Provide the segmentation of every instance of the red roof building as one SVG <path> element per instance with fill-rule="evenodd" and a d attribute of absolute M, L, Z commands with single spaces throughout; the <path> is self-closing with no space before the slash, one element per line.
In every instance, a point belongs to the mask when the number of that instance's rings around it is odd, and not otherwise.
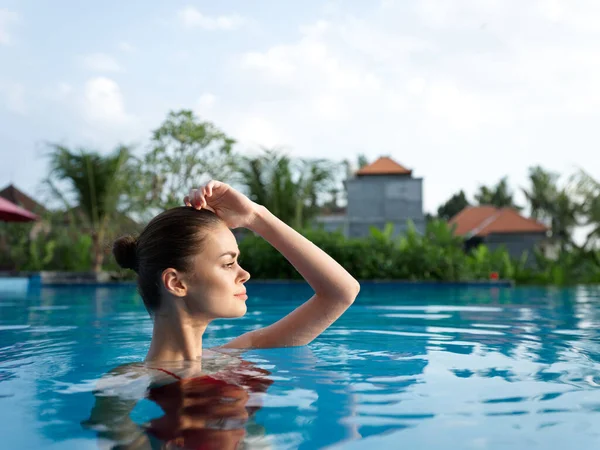
<path fill-rule="evenodd" d="M 532 233 L 541 233 L 545 234 L 548 230 L 546 226 L 532 219 L 524 217 L 515 210 L 511 208 L 498 208 L 491 206 L 477 206 L 473 207 L 468 207 L 464 209 L 449 221 L 450 225 L 456 225 L 455 233 L 467 237 L 483 237 L 493 234 Z"/>
<path fill-rule="evenodd" d="M 465 244 L 467 249 L 475 247 L 480 244 L 484 244 L 492 250 L 499 247 L 504 247 L 513 258 L 520 258 L 524 252 L 531 254 L 536 247 L 545 241 L 549 230 L 545 225 L 535 220 L 523 216 L 513 208 L 497 208 L 493 206 L 475 206 L 466 208 L 450 219 L 449 224 L 455 226 L 455 234 L 465 237 Z"/>
<path fill-rule="evenodd" d="M 412 175 L 412 170 L 406 168 L 388 157 L 381 157 L 369 165 L 368 165 L 358 170 L 356 173 L 357 176 L 370 175 Z"/>

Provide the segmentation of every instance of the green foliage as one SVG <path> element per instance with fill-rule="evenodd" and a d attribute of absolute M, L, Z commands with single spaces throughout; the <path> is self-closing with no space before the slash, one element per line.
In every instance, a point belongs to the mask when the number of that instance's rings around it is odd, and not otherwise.
<path fill-rule="evenodd" d="M 526 252 L 518 259 L 513 259 L 503 247 L 493 251 L 482 245 L 468 253 L 464 252 L 462 239 L 456 236 L 446 222 L 439 220 L 431 220 L 422 236 L 418 233 L 413 224 L 409 223 L 406 232 L 395 238 L 393 228 L 390 223 L 382 230 L 372 227 L 370 237 L 349 239 L 337 232 L 331 233 L 323 230 L 305 229 L 302 234 L 339 262 L 354 276 L 360 279 L 427 281 L 462 281 L 489 280 L 494 272 L 502 279 L 512 280 L 519 284 L 556 284 L 556 285 L 600 282 L 600 254 L 591 252 L 587 254 L 564 253 L 555 261 L 546 258 L 538 252 L 530 257 Z M 240 240 L 241 262 L 251 273 L 254 279 L 299 279 L 299 275 L 283 256 L 261 238 L 250 234 Z"/>
<path fill-rule="evenodd" d="M 79 271 L 83 272 L 91 270 L 91 264 L 88 256 L 93 246 L 92 238 L 88 235 L 84 234 L 75 235 L 64 230 L 59 233 L 57 240 L 58 245 L 56 252 L 58 254 L 57 263 L 61 271 Z"/>
<path fill-rule="evenodd" d="M 572 236 L 575 228 L 578 224 L 577 216 L 579 211 L 579 206 L 569 194 L 565 190 L 561 190 L 555 199 L 551 212 L 551 230 L 552 236 L 560 245 L 563 250 L 573 246 Z"/>
<path fill-rule="evenodd" d="M 547 171 L 538 165 L 529 169 L 529 188 L 522 189 L 528 203 L 531 217 L 549 225 L 552 240 L 564 250 L 574 246 L 572 237 L 574 230 L 579 224 L 579 217 L 582 213 L 589 198 L 593 198 L 589 189 L 593 184 L 594 180 L 581 174 L 577 190 L 568 185 L 559 186 L 559 174 Z M 585 200 L 579 203 L 573 194 L 575 192 Z"/>
<path fill-rule="evenodd" d="M 33 226 L 31 223 L 4 223 L 0 222 L 0 270 L 12 270 L 23 267 L 26 263 L 29 256 L 29 250 L 28 239 Z"/>
<path fill-rule="evenodd" d="M 357 278 L 362 280 L 459 281 L 488 280 L 492 273 L 497 273 L 499 278 L 512 280 L 519 284 L 564 285 L 600 282 L 600 252 L 580 249 L 559 252 L 556 259 L 548 259 L 539 251 L 535 251 L 529 259 L 527 254 L 516 260 L 511 258 L 505 249 L 501 248 L 491 251 L 487 246 L 479 246 L 468 253 L 464 252 L 462 239 L 456 236 L 446 222 L 435 219 L 428 223 L 424 234 L 419 234 L 411 222 L 403 233 L 396 235 L 390 223 L 383 229 L 372 228 L 369 237 L 349 239 L 338 232 L 331 233 L 320 229 L 301 228 L 300 232 L 340 263 Z M 89 253 L 94 243 L 89 235 L 72 227 L 55 226 L 48 232 L 40 232 L 33 237 L 31 224 L 3 224 L 0 228 L 0 242 L 4 242 L 4 252 L 0 247 L 0 267 L 20 270 L 88 271 L 92 268 Z M 250 271 L 254 279 L 300 279 L 300 275 L 283 256 L 262 238 L 248 232 L 239 242 L 242 265 Z M 121 272 L 111 256 L 105 259 L 102 270 L 114 272 L 116 277 L 123 278 L 132 275 Z M 6 261 L 13 265 L 6 267 Z M 109 248 L 103 250 L 108 254 Z"/>
<path fill-rule="evenodd" d="M 25 265 L 24 269 L 30 271 L 36 271 L 43 270 L 52 261 L 56 245 L 56 240 L 51 240 L 41 239 L 39 237 L 29 241 L 28 255 L 29 257 Z"/>
<path fill-rule="evenodd" d="M 357 163 L 358 169 L 361 169 L 366 166 L 369 165 L 369 162 L 366 156 L 366 155 L 362 154 L 362 153 L 357 156 Z"/>
<path fill-rule="evenodd" d="M 249 197 L 257 203 L 265 206 L 283 221 L 296 228 L 304 227 L 319 212 L 319 198 L 331 191 L 335 183 L 335 176 L 340 166 L 324 159 L 293 159 L 277 149 L 263 149 L 258 156 L 240 158 L 241 162 L 238 167 L 238 179 Z"/>
<path fill-rule="evenodd" d="M 581 224 L 589 228 L 583 248 L 591 248 L 595 246 L 600 239 L 600 183 L 585 171 L 581 170 L 575 177 L 575 190 L 576 194 L 581 200 L 581 207 L 579 211 L 582 217 Z"/>
<path fill-rule="evenodd" d="M 137 191 L 131 194 L 139 208 L 137 212 L 141 214 L 183 205 L 183 198 L 189 191 L 212 178 L 227 182 L 231 181 L 235 167 L 232 149 L 235 141 L 210 122 L 202 121 L 189 110 L 171 111 L 164 122 L 152 132 L 150 151 L 144 155 L 134 176 L 137 183 Z"/>
<path fill-rule="evenodd" d="M 372 228 L 369 237 L 349 240 L 341 234 L 308 227 L 319 212 L 339 212 L 344 193 L 342 181 L 369 161 L 363 154 L 337 163 L 327 159 L 308 159 L 292 158 L 276 149 L 264 149 L 258 156 L 242 157 L 233 152 L 234 140 L 209 122 L 202 121 L 189 110 L 172 111 L 152 134 L 148 151 L 137 159 L 127 147 L 121 146 L 108 156 L 84 149 L 73 150 L 60 145 L 51 145 L 49 175 L 46 182 L 55 198 L 64 201 L 64 210 L 52 212 L 37 224 L 0 224 L 0 270 L 61 270 L 70 271 L 109 270 L 124 276 L 110 255 L 110 242 L 120 234 L 140 231 L 124 212 L 145 221 L 164 209 L 179 205 L 189 190 L 212 178 L 239 185 L 257 203 L 264 205 L 282 220 L 300 231 L 360 279 L 428 280 L 437 281 L 488 280 L 492 273 L 518 283 L 563 285 L 579 283 L 600 283 L 600 252 L 596 249 L 600 235 L 600 183 L 582 170 L 562 186 L 558 185 L 559 175 L 537 166 L 529 170 L 529 186 L 523 190 L 532 217 L 545 223 L 551 228 L 551 238 L 556 245 L 557 257 L 550 259 L 537 250 L 514 260 L 503 247 L 492 251 L 483 245 L 465 253 L 462 239 L 444 222 L 470 204 L 462 190 L 437 209 L 437 217 L 427 215 L 425 232 L 420 235 L 410 221 L 402 232 L 397 234 L 390 224 L 383 229 Z M 284 257 L 261 238 L 248 233 L 240 243 L 242 261 L 256 278 L 296 279 L 301 277 Z M 478 204 L 517 208 L 505 176 L 494 186 L 481 186 L 474 197 Z M 573 242 L 573 232 L 580 224 L 588 228 L 587 241 L 580 247 Z"/>
<path fill-rule="evenodd" d="M 3 224 L 0 228 L 0 234 L 4 239 L 5 246 L 0 249 L 0 267 L 11 270 L 28 271 L 52 270 L 59 271 L 92 271 L 92 262 L 90 255 L 93 245 L 90 235 L 81 230 L 77 231 L 64 226 L 56 226 L 49 229 L 34 230 L 32 224 Z M 9 235 L 3 234 L 8 231 Z"/>
<path fill-rule="evenodd" d="M 49 156 L 50 162 L 50 173 L 46 182 L 56 196 L 64 201 L 70 225 L 79 224 L 92 239 L 92 245 L 89 256 L 94 271 L 101 271 L 104 255 L 102 244 L 110 225 L 115 222 L 119 214 L 119 208 L 122 195 L 133 184 L 127 176 L 131 167 L 132 156 L 129 148 L 122 146 L 118 147 L 112 154 L 101 155 L 96 152 L 83 149 L 73 150 L 61 145 L 51 144 Z M 37 260 L 35 264 L 41 263 Z"/>
<path fill-rule="evenodd" d="M 122 190 L 127 183 L 125 179 L 121 176 L 123 169 L 132 157 L 129 148 L 122 146 L 117 148 L 111 155 L 101 155 L 96 152 L 83 149 L 71 150 L 63 145 L 51 144 L 49 156 L 50 162 L 50 175 L 46 181 L 57 196 L 63 200 L 68 208 L 75 206 L 80 209 L 89 226 L 93 229 L 102 228 L 103 222 L 115 215 Z M 61 190 L 57 188 L 57 181 L 66 183 L 65 188 Z M 74 201 L 74 205 L 70 204 L 69 197 Z"/>
<path fill-rule="evenodd" d="M 554 207 L 559 191 L 557 185 L 559 177 L 557 173 L 547 171 L 539 166 L 535 166 L 529 169 L 529 179 L 530 185 L 529 189 L 525 188 L 522 190 L 529 204 L 531 217 L 537 220 L 541 220 L 545 222 L 552 220 Z"/>
<path fill-rule="evenodd" d="M 470 205 L 463 190 L 462 189 L 459 193 L 455 194 L 445 203 L 438 208 L 437 214 L 440 219 L 449 220 L 465 208 Z"/>
<path fill-rule="evenodd" d="M 510 207 L 518 210 L 522 209 L 514 203 L 513 196 L 513 192 L 509 189 L 507 178 L 503 177 L 494 187 L 480 186 L 479 190 L 474 197 L 479 205 L 491 205 L 499 208 Z"/>

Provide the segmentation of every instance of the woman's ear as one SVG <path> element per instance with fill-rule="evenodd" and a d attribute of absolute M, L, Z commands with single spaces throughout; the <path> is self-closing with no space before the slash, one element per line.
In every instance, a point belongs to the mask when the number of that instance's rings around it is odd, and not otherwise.
<path fill-rule="evenodd" d="M 180 273 L 174 269 L 168 268 L 163 271 L 161 278 L 164 286 L 167 291 L 172 294 L 179 297 L 184 297 L 187 293 L 187 286 L 185 282 L 182 278 Z"/>

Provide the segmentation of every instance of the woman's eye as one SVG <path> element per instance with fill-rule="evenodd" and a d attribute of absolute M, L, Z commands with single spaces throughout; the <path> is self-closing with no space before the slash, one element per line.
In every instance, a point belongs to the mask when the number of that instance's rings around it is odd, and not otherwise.
<path fill-rule="evenodd" d="M 234 267 L 232 266 L 236 263 L 234 262 L 226 264 L 226 267 Z"/>

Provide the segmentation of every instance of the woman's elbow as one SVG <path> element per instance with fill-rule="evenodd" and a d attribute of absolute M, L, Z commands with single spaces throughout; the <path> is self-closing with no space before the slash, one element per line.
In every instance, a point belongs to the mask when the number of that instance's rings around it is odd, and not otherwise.
<path fill-rule="evenodd" d="M 353 303 L 358 295 L 361 287 L 359 282 L 355 279 L 353 278 L 351 282 L 349 284 L 346 293 L 345 291 L 342 297 L 343 297 L 344 301 L 348 303 L 349 305 Z"/>
<path fill-rule="evenodd" d="M 346 304 L 349 306 L 354 302 L 360 291 L 360 285 L 358 281 L 353 278 L 346 280 L 335 285 L 330 285 L 325 289 L 316 291 L 317 296 L 324 299 L 336 300 L 338 302 Z"/>

